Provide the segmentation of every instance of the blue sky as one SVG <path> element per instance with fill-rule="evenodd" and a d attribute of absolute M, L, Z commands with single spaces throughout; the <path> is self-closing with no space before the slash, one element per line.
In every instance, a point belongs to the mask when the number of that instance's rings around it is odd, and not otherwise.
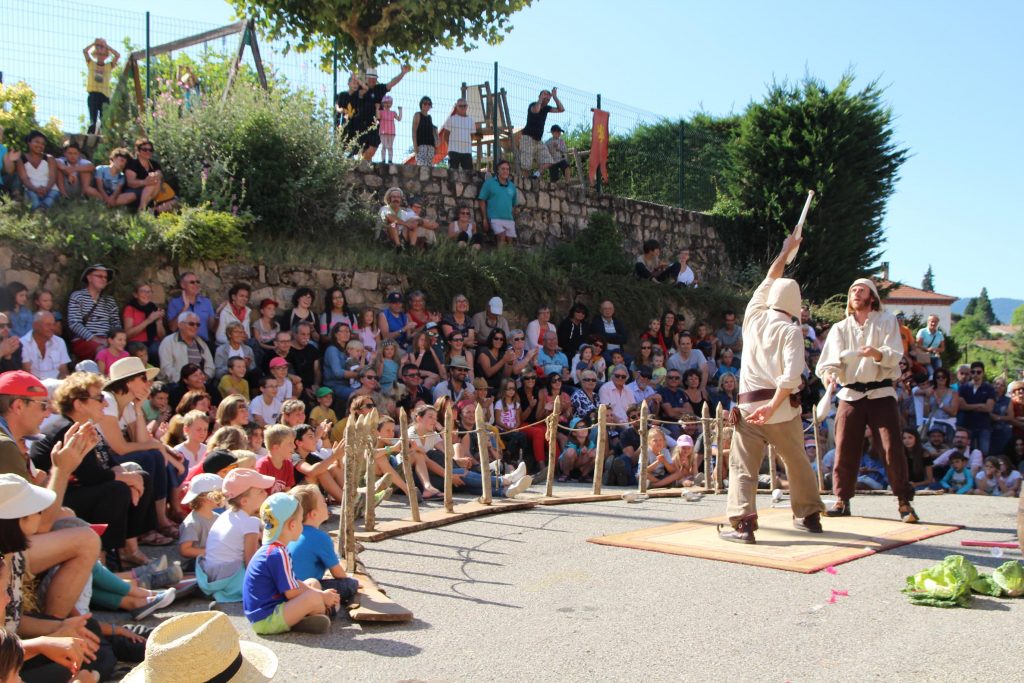
<path fill-rule="evenodd" d="M 715 2 L 541 0 L 514 17 L 512 32 L 501 45 L 454 55 L 541 76 L 672 118 L 702 110 L 716 115 L 742 111 L 747 103 L 761 97 L 772 80 L 798 80 L 808 73 L 833 85 L 847 69 L 853 69 L 861 86 L 877 78 L 895 115 L 896 140 L 911 151 L 886 215 L 886 255 L 893 277 L 916 286 L 931 263 L 938 292 L 970 297 L 986 285 L 992 297 L 1022 297 L 1009 259 L 1024 252 L 1024 219 L 1012 200 L 1024 187 L 1024 133 L 1017 120 L 1024 109 L 1024 41 L 1020 40 L 1024 3 L 994 0 L 984 3 L 861 0 L 855 3 L 799 3 L 788 0 Z M 233 17 L 231 7 L 217 0 L 133 1 L 91 0 L 89 4 L 211 24 L 227 23 Z M 63 2 L 39 0 L 40 11 L 58 10 Z"/>

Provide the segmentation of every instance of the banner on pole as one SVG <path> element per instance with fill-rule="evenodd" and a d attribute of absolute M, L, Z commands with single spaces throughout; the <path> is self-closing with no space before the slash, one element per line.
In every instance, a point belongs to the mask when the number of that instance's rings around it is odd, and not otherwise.
<path fill-rule="evenodd" d="M 610 112 L 593 108 L 592 140 L 591 151 L 589 158 L 589 175 L 591 183 L 595 182 L 599 168 L 604 182 L 608 181 L 607 163 L 608 153 L 608 140 L 609 132 L 608 125 Z"/>

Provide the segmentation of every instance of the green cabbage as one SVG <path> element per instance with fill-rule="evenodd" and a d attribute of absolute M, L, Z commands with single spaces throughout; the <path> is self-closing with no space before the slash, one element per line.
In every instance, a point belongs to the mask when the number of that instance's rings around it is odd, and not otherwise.
<path fill-rule="evenodd" d="M 994 571 L 992 577 L 993 582 L 1001 589 L 1004 594 L 1010 597 L 1017 597 L 1024 596 L 1024 565 L 1017 561 L 1012 560 L 1003 564 Z"/>
<path fill-rule="evenodd" d="M 907 578 L 903 592 L 907 594 L 912 604 L 939 607 L 967 607 L 971 596 L 971 583 L 979 577 L 975 567 L 962 556 L 952 555 L 946 557 L 942 562 Z"/>

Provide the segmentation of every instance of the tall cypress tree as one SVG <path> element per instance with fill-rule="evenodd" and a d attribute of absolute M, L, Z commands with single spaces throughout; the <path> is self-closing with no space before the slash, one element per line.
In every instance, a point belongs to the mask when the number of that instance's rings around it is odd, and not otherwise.
<path fill-rule="evenodd" d="M 930 263 L 923 278 L 922 285 L 922 290 L 930 292 L 934 292 L 934 276 L 932 267 Z"/>

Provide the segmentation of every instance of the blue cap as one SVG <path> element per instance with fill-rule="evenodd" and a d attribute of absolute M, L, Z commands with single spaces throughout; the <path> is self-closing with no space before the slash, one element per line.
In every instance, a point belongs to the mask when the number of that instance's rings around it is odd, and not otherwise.
<path fill-rule="evenodd" d="M 299 504 L 297 499 L 286 493 L 280 492 L 271 495 L 263 502 L 260 508 L 260 517 L 264 526 L 263 535 L 263 544 L 270 544 L 278 539 L 285 523 L 295 514 Z"/>

